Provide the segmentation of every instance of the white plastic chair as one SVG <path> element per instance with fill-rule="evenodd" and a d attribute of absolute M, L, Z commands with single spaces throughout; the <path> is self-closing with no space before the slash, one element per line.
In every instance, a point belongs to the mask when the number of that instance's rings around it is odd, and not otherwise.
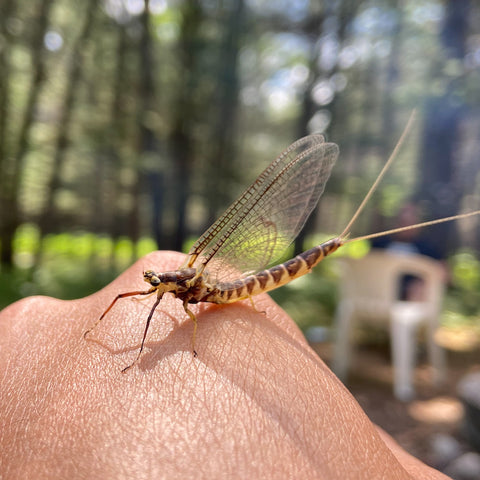
<path fill-rule="evenodd" d="M 430 361 L 434 369 L 434 380 L 437 384 L 443 381 L 445 372 L 445 357 L 443 349 L 435 342 L 435 333 L 438 327 L 438 323 L 444 291 L 443 271 L 440 263 L 430 258 L 416 254 L 395 253 L 375 250 L 360 259 L 342 259 L 343 274 L 341 281 L 341 296 L 336 315 L 336 336 L 333 369 L 339 378 L 345 380 L 350 361 L 351 333 L 354 321 L 381 321 L 390 323 L 390 329 L 394 375 L 394 395 L 401 400 L 409 400 L 414 396 L 413 377 L 415 363 L 417 330 L 422 323 L 426 325 L 428 353 Z M 399 283 L 402 276 L 410 274 L 423 279 L 423 301 L 402 301 L 398 299 Z"/>

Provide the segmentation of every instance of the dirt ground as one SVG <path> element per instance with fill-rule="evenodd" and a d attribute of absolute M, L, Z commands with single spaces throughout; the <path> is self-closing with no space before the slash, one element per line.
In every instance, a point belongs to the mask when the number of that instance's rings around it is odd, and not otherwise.
<path fill-rule="evenodd" d="M 399 444 L 409 452 L 426 463 L 440 470 L 445 469 L 445 445 L 452 447 L 452 443 L 460 454 L 473 450 L 463 434 L 462 428 L 464 412 L 462 404 L 457 394 L 457 387 L 460 379 L 470 372 L 480 370 L 480 349 L 475 342 L 470 342 L 469 348 L 459 348 L 455 338 L 448 339 L 448 335 L 444 335 L 444 342 L 447 352 L 447 379 L 443 386 L 435 387 L 431 381 L 431 369 L 427 363 L 425 352 L 420 351 L 417 367 L 415 373 L 416 398 L 409 402 L 398 401 L 393 395 L 392 380 L 392 369 L 388 344 L 378 345 L 357 345 L 353 355 L 354 361 L 346 385 L 372 421 L 381 427 L 396 439 Z M 332 345 L 328 343 L 311 345 L 328 365 L 332 356 Z"/>

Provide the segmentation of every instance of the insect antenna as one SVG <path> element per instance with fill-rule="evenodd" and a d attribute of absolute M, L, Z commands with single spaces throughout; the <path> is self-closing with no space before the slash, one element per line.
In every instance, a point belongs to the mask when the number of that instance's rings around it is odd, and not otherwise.
<path fill-rule="evenodd" d="M 416 110 L 413 110 L 410 116 L 406 126 L 400 138 L 390 156 L 373 184 L 352 217 L 339 237 L 341 239 L 347 237 L 352 226 L 377 188 L 384 176 L 396 157 L 414 123 L 416 115 Z"/>
<path fill-rule="evenodd" d="M 384 231 L 352 238 L 347 238 L 350 230 L 352 226 L 377 188 L 387 171 L 397 156 L 399 151 L 412 127 L 416 116 L 416 110 L 414 110 L 411 115 L 403 132 L 393 151 L 378 176 L 345 228 L 338 238 L 342 239 L 343 244 L 349 243 L 354 241 L 365 240 L 415 229 L 473 216 L 480 214 L 480 210 L 470 212 L 442 218 L 411 225 L 396 228 Z"/>
<path fill-rule="evenodd" d="M 371 239 L 379 237 L 386 235 L 396 234 L 397 233 L 414 229 L 442 223 L 454 220 L 461 219 L 473 216 L 480 214 L 480 210 L 470 212 L 456 215 L 443 218 L 406 226 L 366 235 L 344 240 L 343 244 L 349 243 L 355 241 Z"/>

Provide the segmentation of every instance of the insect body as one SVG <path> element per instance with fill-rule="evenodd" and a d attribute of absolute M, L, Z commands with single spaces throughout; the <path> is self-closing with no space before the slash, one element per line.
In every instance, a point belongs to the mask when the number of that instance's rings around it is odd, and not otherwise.
<path fill-rule="evenodd" d="M 149 289 L 119 294 L 96 322 L 84 335 L 85 337 L 101 321 L 119 299 L 136 295 L 147 295 L 155 293 L 157 298 L 148 315 L 140 349 L 134 362 L 121 371 L 126 371 L 138 361 L 142 352 L 152 316 L 164 294 L 171 293 L 182 301 L 185 311 L 193 322 L 192 349 L 195 356 L 196 317 L 187 306 L 200 302 L 223 304 L 236 302 L 279 287 L 307 273 L 326 256 L 332 253 L 345 243 L 358 239 L 346 239 L 349 229 L 376 187 L 392 160 L 407 131 L 408 126 L 397 147 L 357 211 L 341 235 L 313 248 L 282 264 L 264 269 L 282 253 L 298 234 L 322 194 L 332 168 L 338 156 L 338 147 L 332 143 L 326 143 L 323 136 L 318 134 L 310 135 L 295 142 L 261 173 L 257 179 L 193 245 L 183 266 L 176 271 L 161 273 L 148 270 L 143 273 L 144 280 L 150 285 Z M 405 228 L 412 228 L 480 213 L 476 211 L 469 214 L 452 217 Z M 370 238 L 395 232 L 400 229 L 396 229 L 360 238 Z"/>

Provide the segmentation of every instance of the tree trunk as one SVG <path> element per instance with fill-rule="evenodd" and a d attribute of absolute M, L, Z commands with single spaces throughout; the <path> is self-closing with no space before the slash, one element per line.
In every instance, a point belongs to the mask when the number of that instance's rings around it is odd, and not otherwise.
<path fill-rule="evenodd" d="M 456 94 L 458 78 L 449 84 L 442 96 L 431 96 L 426 102 L 418 184 L 416 190 L 415 201 L 423 206 L 426 220 L 457 214 L 462 198 L 462 188 L 455 183 L 455 164 L 457 157 L 460 130 L 459 126 L 466 108 L 462 96 Z M 465 35 L 467 31 L 470 6 L 469 0 L 451 0 L 447 3 L 445 20 L 440 36 L 447 56 L 462 61 L 465 54 Z M 456 223 L 449 222 L 429 228 L 422 233 L 422 238 L 436 249 L 440 255 L 445 256 L 456 246 Z M 439 76 L 442 72 L 438 72 L 435 76 Z"/>
<path fill-rule="evenodd" d="M 31 46 L 32 56 L 32 78 L 25 109 L 18 136 L 16 151 L 12 157 L 14 161 L 8 168 L 3 168 L 2 182 L 1 181 L 2 198 L 1 241 L 1 263 L 11 265 L 13 260 L 12 242 L 16 231 L 21 222 L 21 214 L 19 204 L 19 197 L 22 173 L 24 169 L 25 158 L 29 147 L 29 135 L 34 122 L 34 112 L 45 76 L 45 51 L 43 39 L 47 29 L 50 9 L 53 0 L 43 0 L 40 5 L 35 29 L 32 36 Z M 6 133 L 5 123 L 8 113 L 8 68 L 5 57 L 2 62 L 7 67 L 6 71 L 1 74 L 5 76 L 2 92 L 2 116 L 0 136 L 3 150 Z M 1 151 L 0 160 L 3 167 L 5 152 Z M 8 2 L 6 6 L 8 16 Z"/>
<path fill-rule="evenodd" d="M 0 8 L 0 35 L 4 43 L 3 48 L 0 48 L 0 140 L 0 172 L 2 172 L 0 179 L 0 191 L 3 192 L 6 187 L 5 176 L 5 171 L 6 157 L 9 150 L 7 148 L 9 108 L 10 83 L 10 64 L 11 38 L 8 31 L 8 23 L 14 12 L 15 0 L 5 0 Z"/>
<path fill-rule="evenodd" d="M 319 14 L 315 19 L 309 19 L 315 24 L 315 36 L 311 39 L 309 65 L 309 79 L 303 94 L 302 103 L 302 107 L 298 123 L 297 130 L 299 138 L 308 134 L 308 124 L 314 115 L 316 107 L 312 97 L 312 91 L 319 78 L 319 53 L 317 45 L 317 41 L 321 34 L 321 26 L 324 19 L 323 15 Z M 294 255 L 297 255 L 305 250 L 305 242 L 307 234 L 311 232 L 315 224 L 318 210 L 315 208 L 310 216 L 307 220 L 305 225 L 294 240 Z"/>
<path fill-rule="evenodd" d="M 11 172 L 14 167 L 11 163 L 13 156 L 11 150 L 11 143 L 8 139 L 10 135 L 9 121 L 10 105 L 10 81 L 11 76 L 10 53 L 10 48 L 11 38 L 8 31 L 8 24 L 10 17 L 14 12 L 15 3 L 14 0 L 6 0 L 3 4 L 0 10 L 0 36 L 4 42 L 3 48 L 0 48 L 0 160 L 0 260 L 1 264 L 11 266 L 13 262 L 12 242 L 15 231 L 15 224 L 14 220 L 10 214 L 12 206 L 11 189 L 9 185 L 11 181 Z"/>
<path fill-rule="evenodd" d="M 130 215 L 130 234 L 134 242 L 138 241 L 140 233 L 140 197 L 143 186 L 149 185 L 152 202 L 152 220 L 156 241 L 160 249 L 163 245 L 161 223 L 162 202 L 158 198 L 159 192 L 155 183 L 160 183 L 163 173 L 153 168 L 148 174 L 148 179 L 145 179 L 144 163 L 142 159 L 148 159 L 154 155 L 158 155 L 158 144 L 155 133 L 148 119 L 152 106 L 157 103 L 155 91 L 155 66 L 153 54 L 153 43 L 150 26 L 149 1 L 145 0 L 145 8 L 140 19 L 142 30 L 139 46 L 140 68 L 139 101 L 138 121 L 139 129 L 139 136 L 137 156 L 137 181 L 133 190 L 134 206 Z"/>
<path fill-rule="evenodd" d="M 229 179 L 234 178 L 234 169 L 236 125 L 238 106 L 239 81 L 238 74 L 238 56 L 241 46 L 241 39 L 243 31 L 245 9 L 243 0 L 235 0 L 230 7 L 229 16 L 225 23 L 218 64 L 217 77 L 217 113 L 214 123 L 211 140 L 211 162 L 209 162 L 206 189 L 208 208 L 207 221 L 208 225 L 214 222 L 221 208 L 225 207 L 231 200 L 231 191 Z M 219 179 L 226 179 L 219 183 Z"/>
<path fill-rule="evenodd" d="M 89 0 L 86 7 L 86 11 L 80 33 L 72 49 L 66 83 L 66 88 L 60 110 L 58 125 L 58 132 L 53 156 L 52 175 L 47 183 L 45 207 L 40 217 L 39 225 L 42 240 L 46 232 L 52 229 L 55 221 L 55 216 L 54 199 L 61 182 L 61 172 L 69 142 L 69 135 L 74 109 L 75 96 L 81 79 L 82 68 L 83 64 L 82 59 L 82 51 L 85 47 L 86 42 L 89 37 L 93 25 L 94 13 L 98 3 L 94 0 Z M 37 257 L 37 265 L 40 260 L 42 253 L 42 246 Z"/>
<path fill-rule="evenodd" d="M 118 35 L 116 49 L 116 64 L 113 83 L 113 93 L 112 102 L 110 106 L 110 130 L 109 139 L 107 145 L 107 156 L 111 173 L 112 183 L 109 198 L 113 199 L 109 206 L 108 215 L 109 219 L 106 225 L 106 230 L 111 237 L 114 245 L 122 233 L 121 225 L 123 220 L 118 208 L 116 200 L 121 192 L 120 177 L 118 173 L 121 166 L 122 157 L 120 151 L 120 145 L 126 134 L 126 129 L 123 123 L 123 119 L 126 115 L 122 107 L 122 101 L 125 96 L 125 78 L 127 74 L 126 67 L 127 67 L 126 56 L 128 46 L 126 30 L 126 26 L 117 23 Z M 113 273 L 115 270 L 115 248 L 112 247 L 109 259 L 110 269 Z"/>
<path fill-rule="evenodd" d="M 170 137 L 170 144 L 174 159 L 175 191 L 176 226 L 173 238 L 173 249 L 181 251 L 186 238 L 186 211 L 189 194 L 191 170 L 193 161 L 193 144 L 192 123 L 194 119 L 195 107 L 194 102 L 199 73 L 197 62 L 199 58 L 199 31 L 203 18 L 203 12 L 199 0 L 185 3 L 182 9 L 181 31 L 179 39 L 179 56 L 181 64 L 181 75 L 182 80 L 179 85 L 172 130 Z"/>

